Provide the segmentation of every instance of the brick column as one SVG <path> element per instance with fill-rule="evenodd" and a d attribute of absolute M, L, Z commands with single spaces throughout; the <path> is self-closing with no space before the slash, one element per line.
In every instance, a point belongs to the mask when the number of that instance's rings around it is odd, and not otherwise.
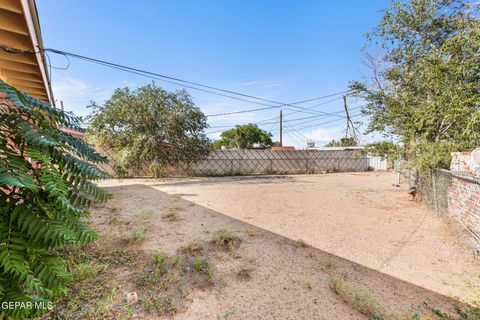
<path fill-rule="evenodd" d="M 449 214 L 463 227 L 468 230 L 475 243 L 475 248 L 480 249 L 480 165 L 473 160 L 471 152 L 456 152 L 452 154 L 452 160 L 450 168 L 452 173 L 452 184 L 448 191 L 448 198 Z"/>

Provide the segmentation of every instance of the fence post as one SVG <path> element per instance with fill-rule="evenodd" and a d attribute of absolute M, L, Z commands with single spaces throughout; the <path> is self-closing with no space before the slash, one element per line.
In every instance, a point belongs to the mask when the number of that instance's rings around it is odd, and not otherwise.
<path fill-rule="evenodd" d="M 438 206 L 437 195 L 436 186 L 435 171 L 436 173 L 435 169 L 432 169 L 431 176 L 432 174 L 432 182 L 433 194 L 434 208 L 437 215 L 438 217 L 439 215 Z"/>
<path fill-rule="evenodd" d="M 235 160 L 231 159 L 230 168 L 230 174 L 233 175 L 234 174 L 233 163 L 233 161 Z"/>
<path fill-rule="evenodd" d="M 306 167 L 305 171 L 308 175 L 309 172 L 308 167 L 309 164 L 308 159 L 308 155 L 306 158 Z"/>

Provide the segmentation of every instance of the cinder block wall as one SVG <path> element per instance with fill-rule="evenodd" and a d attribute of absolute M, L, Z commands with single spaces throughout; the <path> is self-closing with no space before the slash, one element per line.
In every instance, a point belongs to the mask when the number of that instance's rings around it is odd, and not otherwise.
<path fill-rule="evenodd" d="M 476 249 L 480 249 L 480 167 L 472 161 L 470 152 L 456 152 L 452 154 L 451 170 L 452 172 L 452 184 L 448 191 L 448 205 L 450 215 L 462 226 L 469 231 Z"/>

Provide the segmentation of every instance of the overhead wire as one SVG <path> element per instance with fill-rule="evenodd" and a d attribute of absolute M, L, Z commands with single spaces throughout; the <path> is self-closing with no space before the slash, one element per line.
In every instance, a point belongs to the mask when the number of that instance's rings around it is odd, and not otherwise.
<path fill-rule="evenodd" d="M 348 90 L 310 99 L 300 101 L 292 103 L 284 103 L 251 95 L 199 83 L 186 80 L 132 67 L 90 57 L 69 52 L 51 48 L 43 48 L 43 51 L 46 51 L 87 61 L 131 73 L 157 80 L 200 91 L 251 103 L 265 106 L 265 108 L 259 108 L 209 115 L 206 117 L 210 117 L 242 113 L 252 112 L 288 106 L 298 109 L 305 109 L 295 105 L 299 104 L 347 93 L 349 92 Z M 258 102 L 261 101 L 277 104 L 274 105 Z M 249 100 L 244 98 L 254 99 L 258 101 Z M 236 95 L 240 97 L 231 96 L 233 95 Z"/>
<path fill-rule="evenodd" d="M 318 127 L 327 124 L 344 120 L 345 119 L 334 119 L 329 121 L 328 121 L 317 124 L 306 126 L 307 127 L 295 128 L 298 130 L 302 130 L 314 127 Z M 358 113 L 358 114 L 352 116 L 349 118 L 355 118 L 362 115 L 362 113 Z"/>
<path fill-rule="evenodd" d="M 344 116 L 338 115 L 343 111 L 333 112 L 326 112 L 318 110 L 314 110 L 314 108 L 334 101 L 340 99 L 339 97 L 308 107 L 301 107 L 296 105 L 340 95 L 349 94 L 348 90 L 310 99 L 289 103 L 284 103 L 247 94 L 190 81 L 128 66 L 73 53 L 51 48 L 45 48 L 41 50 L 46 53 L 50 69 L 67 70 L 70 66 L 70 61 L 69 57 L 73 57 L 82 60 L 91 62 L 119 70 L 184 87 L 195 90 L 263 106 L 264 107 L 206 115 L 208 117 L 213 117 L 253 112 L 284 107 L 292 112 L 284 114 L 289 115 L 301 112 L 309 112 L 317 115 L 313 116 L 298 118 L 289 120 L 286 124 L 296 133 L 306 138 L 299 130 L 343 120 Z M 63 68 L 52 66 L 50 57 L 47 52 L 50 52 L 62 55 L 67 58 L 67 65 Z M 306 121 L 295 125 L 300 125 L 330 116 L 339 118 L 310 126 L 299 128 L 295 128 L 290 122 L 309 119 Z M 274 124 L 277 122 L 267 122 L 278 117 L 255 122 L 260 125 Z M 275 105 L 268 104 L 263 102 L 274 103 Z M 351 117 L 356 117 L 361 114 L 358 114 Z M 226 126 L 215 126 L 218 127 L 228 127 Z M 292 110 L 287 107 L 296 109 Z M 208 133 L 216 133 L 217 131 Z M 258 101 L 248 100 L 253 99 Z M 350 109 L 352 110 L 358 107 Z"/>

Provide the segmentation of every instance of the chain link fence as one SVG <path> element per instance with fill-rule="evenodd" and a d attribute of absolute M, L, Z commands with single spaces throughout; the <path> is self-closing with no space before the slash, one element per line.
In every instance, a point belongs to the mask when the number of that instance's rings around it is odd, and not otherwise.
<path fill-rule="evenodd" d="M 169 176 L 218 176 L 272 174 L 297 174 L 331 172 L 359 172 L 372 170 L 372 161 L 358 149 L 349 149 L 320 150 L 285 150 L 275 151 L 268 149 L 237 149 L 213 150 L 205 159 L 179 163 L 165 168 Z M 149 162 L 143 161 L 137 164 L 137 168 L 131 170 L 125 175 L 131 177 L 150 177 Z M 111 164 L 107 163 L 98 166 L 115 177 L 115 170 Z"/>
<path fill-rule="evenodd" d="M 278 174 L 294 174 L 309 173 L 369 171 L 369 161 L 358 149 L 326 150 L 285 150 L 275 151 L 268 149 L 250 149 L 246 150 L 242 149 L 235 150 L 214 150 L 206 159 L 195 162 L 180 164 L 177 169 L 182 173 L 189 176 L 232 175 Z"/>
<path fill-rule="evenodd" d="M 452 172 L 448 170 L 442 169 L 434 169 L 432 172 L 432 199 L 431 204 L 433 208 L 439 217 L 446 218 L 449 216 L 448 205 L 448 193 L 449 189 L 452 185 Z"/>
<path fill-rule="evenodd" d="M 412 168 L 407 162 L 403 160 L 395 161 L 394 169 L 398 172 L 405 178 L 410 190 L 411 195 L 415 198 L 419 198 L 432 209 L 436 212 L 439 217 L 446 218 L 448 217 L 448 191 L 452 184 L 452 171 L 437 168 L 432 170 L 430 175 L 426 174 L 421 174 L 416 168 Z"/>

